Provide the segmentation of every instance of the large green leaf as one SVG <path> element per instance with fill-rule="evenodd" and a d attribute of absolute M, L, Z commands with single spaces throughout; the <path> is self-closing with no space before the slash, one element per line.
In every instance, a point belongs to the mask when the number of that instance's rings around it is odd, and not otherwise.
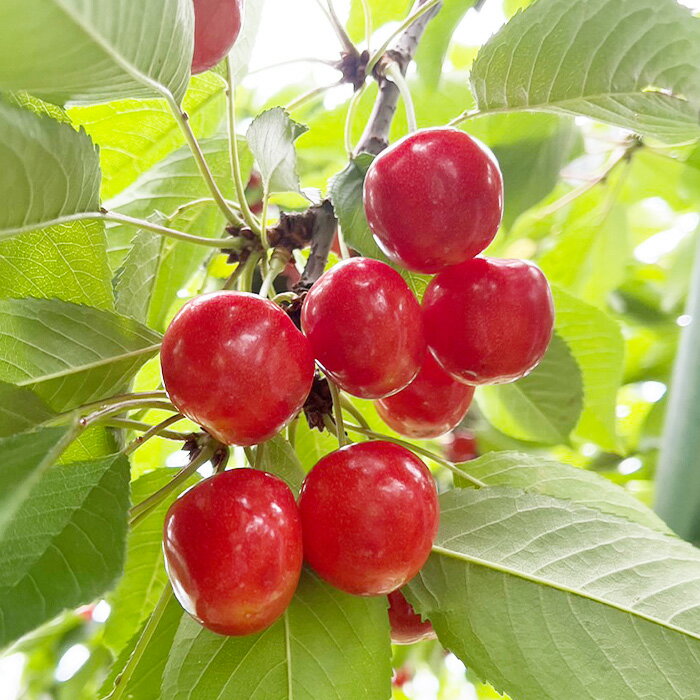
<path fill-rule="evenodd" d="M 584 115 L 664 140 L 678 142 L 700 137 L 698 110 L 700 106 L 700 21 L 674 0 L 589 0 L 582 2 L 567 0 L 539 0 L 516 16 L 481 49 L 473 66 L 471 81 L 480 111 L 542 110 Z"/>
<path fill-rule="evenodd" d="M 193 45 L 193 10 L 190 0 L 150 0 L 146 3 L 125 3 L 120 0 L 9 0 L 0 4 L 0 90 L 25 90 L 41 98 L 58 103 L 69 101 L 90 103 L 126 97 L 151 97 L 170 92 L 179 101 L 184 94 L 189 76 Z"/>
<path fill-rule="evenodd" d="M 594 472 L 559 463 L 543 457 L 515 452 L 493 452 L 464 464 L 464 469 L 470 474 L 490 486 L 502 485 L 516 487 L 528 492 L 537 493 L 565 500 L 571 500 L 578 504 L 633 521 L 655 530 L 667 533 L 671 532 L 662 520 L 626 490 Z M 461 485 L 471 486 L 464 481 Z"/>
<path fill-rule="evenodd" d="M 185 147 L 173 152 L 116 197 L 106 203 L 106 207 L 137 218 L 146 218 L 158 211 L 170 217 L 179 206 L 210 195 L 189 149 Z M 163 238 L 156 277 L 152 289 L 148 313 L 148 323 L 153 328 L 164 329 L 170 308 L 178 293 L 203 264 L 211 251 L 204 246 Z M 223 237 L 225 220 L 217 207 L 211 203 L 187 209 L 170 222 L 173 228 L 203 236 Z M 235 200 L 230 173 L 228 142 L 226 138 L 219 137 L 201 140 L 202 149 L 213 173 L 226 197 Z M 132 226 L 115 225 L 109 227 L 107 232 L 111 263 L 114 269 L 121 264 L 131 248 L 135 232 Z M 252 156 L 242 140 L 240 148 L 244 178 L 248 178 L 252 165 Z"/>
<path fill-rule="evenodd" d="M 41 478 L 44 471 L 52 465 L 71 437 L 71 426 L 66 427 L 46 428 L 33 432 L 29 432 L 0 439 L 0 452 L 2 456 L 2 468 L 0 472 L 0 540 L 12 519 L 28 498 L 35 483 Z"/>
<path fill-rule="evenodd" d="M 55 415 L 38 396 L 28 389 L 19 387 L 5 382 L 0 381 L 0 437 L 5 437 L 24 432 L 44 423 Z"/>
<path fill-rule="evenodd" d="M 428 564 L 408 586 L 407 594 L 416 609 L 430 618 L 443 645 L 496 687 L 522 700 L 573 698 L 580 700 L 659 698 L 692 698 L 697 692 L 697 672 L 700 655 L 700 552 L 682 541 L 634 523 L 575 503 L 504 487 L 461 489 L 441 495 L 441 527 Z"/>
<path fill-rule="evenodd" d="M 72 122 L 83 127 L 95 143 L 99 146 L 102 175 L 102 198 L 108 199 L 118 194 L 176 148 L 184 144 L 184 136 L 163 100 L 147 100 L 129 99 L 113 101 L 105 104 L 73 107 L 67 111 Z M 183 102 L 183 110 L 187 112 L 190 125 L 199 138 L 212 136 L 219 125 L 224 111 L 224 82 L 217 76 L 208 72 L 193 77 Z"/>
<path fill-rule="evenodd" d="M 102 398 L 123 387 L 145 361 L 158 351 L 160 336 L 134 321 L 106 311 L 55 300 L 19 299 L 15 300 L 0 300 L 0 380 L 28 388 L 35 392 L 55 411 L 64 411 L 84 403 Z"/>
<path fill-rule="evenodd" d="M 64 609 L 86 603 L 108 590 L 122 570 L 127 525 L 129 461 L 121 455 L 113 455 L 100 461 L 65 464 L 45 470 L 13 517 L 0 541 L 0 559 L 3 563 L 0 573 L 0 647 L 49 619 Z"/>
<path fill-rule="evenodd" d="M 162 550 L 163 524 L 167 510 L 180 492 L 198 481 L 196 476 L 175 490 L 129 533 L 127 541 L 127 550 L 124 574 L 115 590 L 109 597 L 112 612 L 105 626 L 104 641 L 117 656 L 124 649 L 154 608 L 167 582 Z M 173 469 L 159 468 L 142 476 L 131 484 L 131 499 L 133 503 L 139 503 L 169 482 L 175 473 Z"/>
<path fill-rule="evenodd" d="M 0 209 L 0 239 L 22 232 L 48 226 L 72 215 L 98 211 L 100 178 L 98 155 L 89 137 L 82 131 L 77 132 L 69 125 L 4 102 L 0 98 L 0 190 L 3 194 L 3 205 Z M 2 27 L 2 8 L 0 8 L 0 27 Z M 0 66 L 6 64 L 0 57 Z"/>
<path fill-rule="evenodd" d="M 583 392 L 581 372 L 566 343 L 555 333 L 545 355 L 539 365 L 526 377 L 509 384 L 482 387 L 478 394 L 479 404 L 489 422 L 502 432 L 518 439 L 548 444 L 567 443 L 571 432 L 576 426 L 580 418 L 583 400 Z"/>
<path fill-rule="evenodd" d="M 592 441 L 605 449 L 615 451 L 619 448 L 616 427 L 616 402 L 623 375 L 624 342 L 619 324 L 606 313 L 553 286 L 556 313 L 555 330 L 568 346 L 581 371 L 584 395 L 583 410 L 575 432 L 581 438 Z"/>
<path fill-rule="evenodd" d="M 185 615 L 181 621 L 163 676 L 162 696 L 174 700 L 238 697 L 253 700 L 279 699 L 378 700 L 391 697 L 390 639 L 385 597 L 365 598 L 348 595 L 324 583 L 313 574 L 305 571 L 294 599 L 280 620 L 262 633 L 241 637 L 224 637 L 213 634 Z"/>

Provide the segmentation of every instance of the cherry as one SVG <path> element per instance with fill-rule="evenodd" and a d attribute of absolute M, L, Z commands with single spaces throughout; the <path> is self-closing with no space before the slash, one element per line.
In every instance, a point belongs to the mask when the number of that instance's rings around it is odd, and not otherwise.
<path fill-rule="evenodd" d="M 472 385 L 503 383 L 513 381 L 525 375 L 535 367 L 544 355 L 552 335 L 554 315 L 553 303 L 548 282 L 538 267 L 528 261 L 479 257 L 450 268 L 435 276 L 428 286 L 423 301 L 426 332 L 430 349 L 440 365 L 456 379 Z"/>
<path fill-rule="evenodd" d="M 467 430 L 455 430 L 450 436 L 448 441 L 444 448 L 444 452 L 447 459 L 454 463 L 459 463 L 469 461 L 475 459 L 478 455 L 478 451 L 475 437 L 471 431 Z"/>
<path fill-rule="evenodd" d="M 364 184 L 364 206 L 368 222 L 378 244 L 393 261 L 418 272 L 433 273 L 471 258 L 481 252 L 495 237 L 502 215 L 503 191 L 502 178 L 497 161 L 489 149 L 478 140 L 461 131 L 451 128 L 432 128 L 417 131 L 394 144 L 379 155 L 369 167 Z"/>
<path fill-rule="evenodd" d="M 314 370 L 313 356 L 308 341 L 279 307 L 270 301 L 248 293 L 221 291 L 200 296 L 187 303 L 176 316 L 165 333 L 161 350 L 162 375 L 165 387 L 172 402 L 181 413 L 200 425 L 222 442 L 246 446 L 259 443 L 273 436 L 297 414 L 310 391 Z"/>
<path fill-rule="evenodd" d="M 397 392 L 409 384 L 417 374 L 426 353 L 420 306 L 400 274 L 383 262 L 364 258 L 351 258 L 340 263 L 322 275 L 306 296 L 302 310 L 302 327 L 310 341 L 317 361 L 336 383 L 351 394 L 364 398 L 380 398 Z"/>
<path fill-rule="evenodd" d="M 276 477 L 265 472 L 246 468 L 227 471 L 204 480 L 189 490 L 171 505 L 165 518 L 163 545 L 167 572 L 176 597 L 185 610 L 205 627 L 218 634 L 243 635 L 257 632 L 269 626 L 283 613 L 293 597 L 300 575 L 303 560 L 301 522 L 293 494 L 287 485 Z"/>
<path fill-rule="evenodd" d="M 377 411 L 384 422 L 397 432 L 408 437 L 423 439 L 433 438 L 444 434 L 460 423 L 466 413 L 473 398 L 474 388 L 466 385 L 454 379 L 441 368 L 431 355 L 427 354 L 421 369 L 416 377 L 406 388 L 391 396 L 376 401 Z"/>
<path fill-rule="evenodd" d="M 439 510 L 436 487 L 429 471 L 422 461 L 405 448 L 385 441 L 373 441 L 350 445 L 323 457 L 305 478 L 299 499 L 306 561 L 325 580 L 344 591 L 358 595 L 381 595 L 390 593 L 414 577 L 429 556 L 439 523 Z"/>
<path fill-rule="evenodd" d="M 229 53 L 239 34 L 241 27 L 243 9 L 242 8 L 243 0 L 193 0 L 195 25 L 194 30 L 194 51 L 191 69 L 192 74 L 201 73 L 213 67 Z"/>
<path fill-rule="evenodd" d="M 388 595 L 389 605 L 388 613 L 391 630 L 391 640 L 397 644 L 409 644 L 423 640 L 437 638 L 430 620 L 423 621 L 400 591 L 396 590 Z"/>

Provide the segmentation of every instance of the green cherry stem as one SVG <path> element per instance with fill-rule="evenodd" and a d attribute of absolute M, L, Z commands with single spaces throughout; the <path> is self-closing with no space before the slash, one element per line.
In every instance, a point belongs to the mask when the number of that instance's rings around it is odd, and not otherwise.
<path fill-rule="evenodd" d="M 353 94 L 348 107 L 344 128 L 344 140 L 345 148 L 349 158 L 353 158 L 354 152 L 354 148 L 352 140 L 352 130 L 360 100 L 366 89 L 367 84 L 363 83 L 362 87 Z"/>
<path fill-rule="evenodd" d="M 398 444 L 414 452 L 416 452 L 445 467 L 457 475 L 467 480 L 477 487 L 486 487 L 485 483 L 463 471 L 453 463 L 426 449 L 401 439 L 386 435 L 354 425 L 346 424 L 347 430 L 361 434 L 374 439 L 384 440 Z"/>
<path fill-rule="evenodd" d="M 187 440 L 189 436 L 186 434 L 168 430 L 169 426 L 180 421 L 184 418 L 180 413 L 167 418 L 159 423 L 151 426 L 146 429 L 143 434 L 135 438 L 123 451 L 125 455 L 129 455 L 144 444 L 153 437 L 157 436 L 168 439 L 175 440 Z M 138 426 L 143 426 L 144 424 L 134 421 Z M 143 429 L 139 427 L 135 429 Z"/>
<path fill-rule="evenodd" d="M 340 391 L 335 383 L 331 379 L 327 377 L 328 384 L 332 398 L 335 423 L 335 427 L 338 443 L 341 448 L 346 445 L 346 440 L 345 427 L 342 412 L 342 407 Z"/>
<path fill-rule="evenodd" d="M 386 76 L 397 86 L 403 102 L 406 114 L 408 128 L 409 134 L 417 130 L 417 123 L 414 105 L 409 86 L 398 64 L 392 61 L 386 69 Z"/>

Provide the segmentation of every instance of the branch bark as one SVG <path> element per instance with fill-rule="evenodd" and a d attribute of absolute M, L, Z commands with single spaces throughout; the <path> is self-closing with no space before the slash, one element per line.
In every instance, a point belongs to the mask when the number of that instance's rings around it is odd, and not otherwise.
<path fill-rule="evenodd" d="M 367 152 L 376 155 L 388 146 L 390 127 L 398 105 L 399 93 L 397 86 L 383 75 L 381 60 L 375 72 L 379 83 L 379 92 L 370 118 L 356 150 L 358 153 Z M 443 4 L 439 3 L 433 9 L 417 19 L 399 38 L 394 48 L 387 52 L 389 58 L 397 63 L 402 74 L 405 75 L 408 67 L 416 52 L 420 40 L 428 23 L 437 13 Z M 417 7 L 423 4 L 428 0 L 418 0 Z"/>
<path fill-rule="evenodd" d="M 337 227 L 337 222 L 332 205 L 329 200 L 325 200 L 318 207 L 314 207 L 315 215 L 312 233 L 311 251 L 300 281 L 294 286 L 297 291 L 308 290 L 324 271 L 328 256 Z"/>

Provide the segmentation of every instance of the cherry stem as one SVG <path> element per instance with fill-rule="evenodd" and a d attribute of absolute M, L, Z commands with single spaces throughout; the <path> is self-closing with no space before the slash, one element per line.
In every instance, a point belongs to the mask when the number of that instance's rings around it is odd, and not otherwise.
<path fill-rule="evenodd" d="M 384 440 L 398 444 L 414 452 L 416 452 L 445 467 L 457 475 L 467 480 L 477 487 L 486 487 L 485 483 L 463 471 L 453 463 L 426 449 L 404 440 L 383 434 L 357 426 L 346 424 L 346 428 L 350 431 L 359 433 L 375 439 Z"/>
<path fill-rule="evenodd" d="M 355 418 L 362 427 L 366 429 L 371 429 L 369 424 L 361 413 L 347 396 L 341 394 L 341 403 L 343 408 Z"/>
<path fill-rule="evenodd" d="M 353 158 L 354 154 L 354 147 L 352 141 L 352 128 L 360 101 L 362 96 L 366 90 L 367 84 L 363 83 L 362 87 L 354 93 L 348 106 L 344 129 L 344 138 L 345 148 L 349 158 Z"/>
<path fill-rule="evenodd" d="M 287 440 L 294 449 L 296 442 L 296 437 L 297 429 L 299 421 L 299 416 L 298 416 L 292 420 L 288 426 L 287 431 Z"/>
<path fill-rule="evenodd" d="M 149 409 L 160 409 L 175 412 L 176 410 L 170 402 L 147 399 L 131 399 L 105 407 L 86 416 L 80 419 L 80 423 L 85 427 L 99 421 L 117 414 L 132 410 Z"/>
<path fill-rule="evenodd" d="M 207 204 L 216 204 L 216 200 L 211 197 L 203 197 L 183 204 L 177 207 L 171 214 L 167 216 L 167 221 L 171 222 L 187 210 L 194 208 L 198 208 Z M 238 203 L 231 200 L 226 200 L 227 204 L 233 208 L 233 209 L 240 210 L 240 206 Z"/>
<path fill-rule="evenodd" d="M 187 440 L 191 436 L 183 433 L 167 430 L 169 426 L 184 419 L 180 413 L 167 418 L 156 425 L 150 425 L 136 421 L 132 421 L 128 419 L 112 419 L 116 422 L 122 422 L 125 427 L 130 427 L 137 430 L 143 430 L 145 425 L 146 428 L 142 435 L 135 438 L 123 451 L 125 455 L 129 455 L 144 444 L 153 437 L 158 436 L 167 439 L 183 441 Z"/>
<path fill-rule="evenodd" d="M 322 0 L 316 0 L 317 3 L 322 12 L 326 15 L 345 51 L 350 52 L 358 52 L 350 39 L 338 17 L 330 0 L 327 0 L 326 6 L 323 5 Z"/>
<path fill-rule="evenodd" d="M 417 127 L 417 123 L 414 105 L 409 86 L 399 66 L 396 62 L 391 62 L 386 69 L 386 74 L 397 87 L 401 96 L 404 105 L 409 133 L 416 131 Z"/>
<path fill-rule="evenodd" d="M 236 129 L 235 98 L 235 87 L 233 81 L 234 71 L 230 55 L 225 62 L 225 77 L 227 85 L 226 95 L 227 99 L 227 122 L 230 147 L 230 163 L 233 180 L 240 206 L 241 216 L 250 229 L 262 238 L 262 231 L 260 226 L 251 211 L 245 195 L 245 187 L 242 176 Z"/>
<path fill-rule="evenodd" d="M 237 287 L 237 282 L 244 268 L 244 262 L 239 262 L 222 287 L 223 290 L 233 290 Z"/>
<path fill-rule="evenodd" d="M 302 106 L 316 97 L 324 93 L 330 89 L 341 84 L 341 82 L 335 81 L 335 82 L 314 88 L 304 93 L 291 102 L 286 105 L 284 109 L 290 112 Z"/>
<path fill-rule="evenodd" d="M 237 213 L 230 208 L 215 180 L 199 144 L 189 123 L 189 119 L 176 102 L 172 95 L 168 94 L 166 100 L 170 110 L 184 135 L 196 162 L 201 175 L 210 191 L 214 200 L 228 221 L 234 224 L 238 225 L 242 222 Z M 242 211 L 244 210 L 243 199 L 240 203 Z"/>
<path fill-rule="evenodd" d="M 130 518 L 129 524 L 132 529 L 139 524 L 176 488 L 184 482 L 202 466 L 212 459 L 217 449 L 217 442 L 210 438 L 205 443 L 194 455 L 188 464 L 181 468 L 169 482 L 140 503 L 132 507 L 129 513 Z"/>
<path fill-rule="evenodd" d="M 273 253 L 271 257 L 268 270 L 264 280 L 263 281 L 259 293 L 262 298 L 268 298 L 270 295 L 274 281 L 282 272 L 286 266 L 286 261 Z"/>
<path fill-rule="evenodd" d="M 155 632 L 156 629 L 164 613 L 173 596 L 173 592 L 171 587 L 167 582 L 162 593 L 142 632 L 126 665 L 115 681 L 115 686 L 109 700 L 118 700 L 122 697 L 130 679 L 134 672 Z"/>
<path fill-rule="evenodd" d="M 250 467 L 254 467 L 255 461 L 255 454 L 252 448 L 250 447 L 244 447 L 243 449 Z"/>
<path fill-rule="evenodd" d="M 336 384 L 331 379 L 327 377 L 327 380 L 333 402 L 333 407 L 335 422 L 335 428 L 338 442 L 340 449 L 346 445 L 346 438 L 344 422 L 342 414 L 342 406 L 340 392 Z"/>
<path fill-rule="evenodd" d="M 247 260 L 242 265 L 243 268 L 239 277 L 239 291 L 251 292 L 252 290 L 253 279 L 257 263 L 261 256 L 259 253 L 255 254 L 251 253 Z"/>
<path fill-rule="evenodd" d="M 372 31 L 373 31 L 372 24 L 372 17 L 371 12 L 369 6 L 368 0 L 361 0 L 361 3 L 363 11 L 365 24 L 365 36 L 366 50 L 370 53 L 370 46 Z"/>
<path fill-rule="evenodd" d="M 254 463 L 253 465 L 255 469 L 262 469 L 263 461 L 265 450 L 265 443 L 261 443 L 257 445 L 255 452 Z"/>

